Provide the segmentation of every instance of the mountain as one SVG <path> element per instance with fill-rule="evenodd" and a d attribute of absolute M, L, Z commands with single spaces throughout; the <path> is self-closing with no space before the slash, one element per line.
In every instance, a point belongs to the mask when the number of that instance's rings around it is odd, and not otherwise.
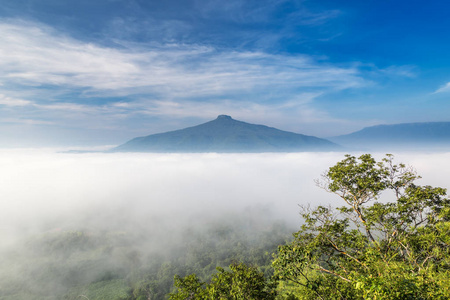
<path fill-rule="evenodd" d="M 344 135 L 329 138 L 329 140 L 347 147 L 356 147 L 362 149 L 402 149 L 409 150 L 440 149 L 450 149 L 450 122 L 429 122 L 427 123 L 405 123 L 390 125 L 379 125 L 365 128 L 359 131 Z"/>
<path fill-rule="evenodd" d="M 225 115 L 219 115 L 216 119 L 206 123 L 183 129 L 164 133 L 154 134 L 148 136 L 135 138 L 111 150 L 115 152 L 231 152 L 245 152 L 249 153 L 264 152 L 290 152 L 313 151 L 327 151 L 338 150 L 339 146 L 327 140 L 305 135 L 284 131 L 262 125 L 251 124 L 233 119 L 229 116 Z"/>

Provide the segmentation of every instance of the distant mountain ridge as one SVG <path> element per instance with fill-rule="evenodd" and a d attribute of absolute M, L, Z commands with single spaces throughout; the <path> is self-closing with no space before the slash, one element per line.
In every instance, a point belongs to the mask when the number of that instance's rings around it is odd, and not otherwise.
<path fill-rule="evenodd" d="M 450 122 L 426 122 L 424 123 L 404 123 L 389 125 L 378 125 L 364 128 L 361 130 L 348 134 L 329 138 L 329 140 L 347 147 L 374 148 L 378 149 L 390 147 L 393 148 L 419 147 L 423 149 L 442 146 L 450 146 Z"/>
<path fill-rule="evenodd" d="M 169 132 L 154 134 L 148 136 L 135 138 L 111 150 L 115 152 L 207 152 L 246 152 L 250 153 L 263 152 L 291 152 L 314 151 L 328 151 L 339 150 L 339 146 L 327 140 L 319 138 L 281 130 L 263 125 L 257 125 L 235 120 L 229 116 L 225 115 L 219 115 L 216 119 L 199 125 Z"/>

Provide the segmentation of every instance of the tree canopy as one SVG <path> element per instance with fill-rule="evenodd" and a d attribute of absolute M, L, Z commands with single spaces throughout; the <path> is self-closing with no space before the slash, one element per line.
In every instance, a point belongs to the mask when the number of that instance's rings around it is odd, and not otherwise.
<path fill-rule="evenodd" d="M 314 209 L 304 208 L 302 215 L 304 223 L 299 231 L 295 233 L 293 241 L 280 247 L 273 263 L 276 275 L 282 280 L 289 281 L 300 287 L 302 292 L 299 297 L 303 299 L 450 299 L 450 203 L 443 188 L 416 185 L 419 178 L 414 169 L 403 164 L 394 164 L 392 155 L 387 155 L 379 163 L 368 153 L 357 158 L 349 155 L 328 170 L 317 183 L 323 189 L 338 196 L 344 205 L 335 208 L 320 206 Z"/>
<path fill-rule="evenodd" d="M 249 300 L 258 300 L 260 299 L 271 300 L 275 299 L 276 294 L 275 289 L 276 283 L 266 278 L 263 273 L 259 271 L 257 267 L 251 266 L 241 263 L 234 263 L 229 266 L 230 272 L 220 267 L 216 268 L 218 272 L 214 275 L 209 283 L 203 283 L 194 273 L 183 278 L 175 275 L 175 285 L 177 289 L 176 293 L 171 293 L 169 299 L 174 300 L 196 299 L 201 300 L 215 300 L 219 299 L 234 300 L 246 299 Z"/>

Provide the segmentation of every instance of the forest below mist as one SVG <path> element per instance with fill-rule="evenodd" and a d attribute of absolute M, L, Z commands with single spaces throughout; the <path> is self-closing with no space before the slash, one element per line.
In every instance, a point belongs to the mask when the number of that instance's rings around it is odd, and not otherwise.
<path fill-rule="evenodd" d="M 252 265 L 257 265 L 268 277 L 273 274 L 271 267 L 272 254 L 276 251 L 277 246 L 290 238 L 292 230 L 281 221 L 273 223 L 269 214 L 263 210 L 256 209 L 240 215 L 230 216 L 226 220 L 212 221 L 201 228 L 194 226 L 180 229 L 179 233 L 173 233 L 173 241 L 166 245 L 164 251 L 157 250 L 147 243 L 165 242 L 152 236 L 147 229 L 131 231 L 93 231 L 89 230 L 67 231 L 55 230 L 24 239 L 19 250 L 17 246 L 1 254 L 0 261 L 0 299 L 103 299 L 167 299 L 169 292 L 173 290 L 174 275 L 186 276 L 194 272 L 205 281 L 216 272 L 216 267 L 226 267 L 234 262 L 241 262 Z"/>
<path fill-rule="evenodd" d="M 62 183 L 71 178 L 73 192 L 78 183 L 86 183 L 85 172 L 99 166 L 95 186 L 83 189 L 68 203 L 45 200 L 35 203 L 16 197 L 15 206 L 3 207 L 11 212 L 0 221 L 2 237 L 4 242 L 0 250 L 0 300 L 37 299 L 47 300 L 104 299 L 118 300 L 179 299 L 281 299 L 450 299 L 450 204 L 445 188 L 419 184 L 420 177 L 414 168 L 400 163 L 390 155 L 375 158 L 369 155 L 339 157 L 339 162 L 329 164 L 326 172 L 312 184 L 316 190 L 332 197 L 334 202 L 327 205 L 319 196 L 289 204 L 287 200 L 293 195 L 296 202 L 301 195 L 287 187 L 305 182 L 305 173 L 291 181 L 285 180 L 285 187 L 273 181 L 292 177 L 308 170 L 306 162 L 316 171 L 316 164 L 336 160 L 336 154 L 322 161 L 307 159 L 312 155 L 214 156 L 142 156 L 145 160 L 115 155 L 113 157 L 91 156 L 74 160 L 81 169 L 67 174 L 59 171 L 72 164 L 72 156 L 58 156 L 49 174 L 57 173 Z M 438 182 L 445 177 L 430 173 L 429 163 L 439 161 L 439 157 L 427 156 L 416 161 L 428 178 Z M 40 183 L 48 186 L 41 195 L 58 195 L 67 188 L 56 184 L 53 175 Z M 80 200 L 102 184 L 103 179 L 112 190 L 95 196 L 104 200 L 95 203 L 89 196 L 80 206 Z M 135 185 L 123 184 L 124 190 L 119 189 L 127 170 L 135 170 L 144 170 L 134 177 Z M 34 169 L 42 173 L 44 162 L 38 160 L 40 165 L 28 169 L 26 173 L 37 187 Z M 255 197 L 255 191 L 260 195 L 278 191 L 273 203 L 265 203 L 262 196 Z M 169 189 L 163 184 L 165 175 L 178 189 Z M 26 181 L 25 173 L 10 172 L 10 177 L 17 176 Z M 185 201 L 169 202 L 170 197 L 179 197 Z M 293 169 L 286 173 L 279 171 L 280 166 Z M 110 173 L 123 174 L 119 177 L 105 176 Z M 147 181 L 150 174 L 158 174 L 151 181 Z M 30 158 L 21 157 L 27 166 Z M 217 193 L 218 198 L 213 201 L 209 198 Z M 302 186 L 304 196 L 310 191 Z M 140 194 L 143 200 L 133 202 Z M 256 179 L 248 175 L 260 173 Z M 111 198 L 119 190 L 118 199 Z M 116 169 L 111 169 L 111 157 Z M 177 173 L 167 172 L 172 167 Z M 229 183 L 223 178 L 234 178 Z M 32 207 L 27 214 L 26 205 Z M 178 190 L 179 195 L 169 193 Z M 15 210 L 24 213 L 14 215 Z"/>

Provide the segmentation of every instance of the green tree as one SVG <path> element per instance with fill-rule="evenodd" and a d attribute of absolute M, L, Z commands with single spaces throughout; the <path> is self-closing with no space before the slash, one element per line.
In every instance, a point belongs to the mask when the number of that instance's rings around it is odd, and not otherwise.
<path fill-rule="evenodd" d="M 446 196 L 446 189 L 415 185 L 416 180 L 420 178 L 413 169 L 402 164 L 393 164 L 393 155 L 388 155 L 378 163 L 369 153 L 358 158 L 349 155 L 328 170 L 317 184 L 329 192 L 336 194 L 344 202 L 345 206 L 334 208 L 320 206 L 314 209 L 304 208 L 303 212 L 304 224 L 299 231 L 295 233 L 293 241 L 279 248 L 273 264 L 276 273 L 280 279 L 292 282 L 302 287 L 302 293 L 297 296 L 302 299 L 450 299 L 450 203 Z M 392 201 L 379 201 L 381 195 Z"/>
<path fill-rule="evenodd" d="M 207 299 L 207 292 L 205 288 L 206 284 L 199 279 L 196 274 L 192 274 L 184 277 L 180 277 L 177 275 L 175 275 L 174 280 L 174 284 L 177 289 L 177 292 L 171 293 L 169 299 L 174 300 L 178 300 L 201 299 Z"/>
<path fill-rule="evenodd" d="M 246 299 L 251 300 L 261 299 L 270 300 L 275 299 L 276 294 L 275 290 L 276 282 L 266 279 L 263 273 L 259 271 L 257 267 L 247 265 L 240 262 L 240 264 L 233 264 L 229 265 L 230 271 L 217 267 L 217 273 L 213 275 L 210 283 L 201 282 L 195 274 L 189 275 L 183 278 L 175 275 L 174 284 L 177 289 L 176 293 L 171 293 L 169 299 L 174 300 L 184 300 L 188 299 L 207 300 L 215 300 L 219 299 L 234 300 Z"/>

